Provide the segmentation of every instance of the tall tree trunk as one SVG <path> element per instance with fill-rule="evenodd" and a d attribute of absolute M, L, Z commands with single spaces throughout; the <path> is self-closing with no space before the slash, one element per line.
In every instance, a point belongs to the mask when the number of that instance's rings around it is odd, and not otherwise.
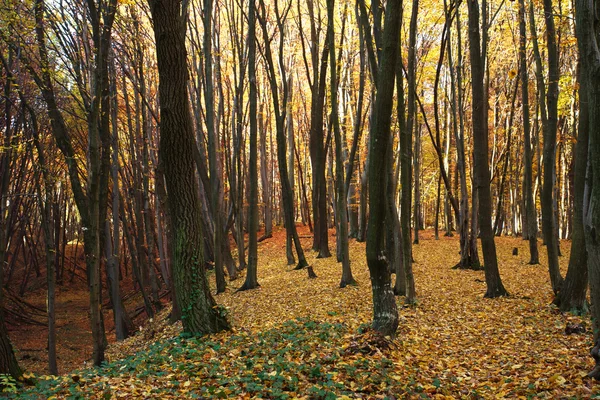
<path fill-rule="evenodd" d="M 277 156 L 281 186 L 282 199 L 286 230 L 286 234 L 292 238 L 298 258 L 298 263 L 295 269 L 301 269 L 308 266 L 298 235 L 295 224 L 292 205 L 293 199 L 288 174 L 286 154 L 285 125 L 284 126 L 285 113 L 288 98 L 287 93 L 288 89 L 285 74 L 285 70 L 280 70 L 283 103 L 280 108 L 278 83 L 273 56 L 270 46 L 269 33 L 267 28 L 266 13 L 264 2 L 261 0 L 260 6 L 262 11 L 256 15 L 262 29 L 264 44 L 265 42 L 264 53 L 268 70 L 268 78 L 272 93 L 273 108 L 275 112 L 276 128 Z M 282 18 L 277 7 L 275 7 L 276 16 L 280 34 L 282 36 L 285 30 Z M 284 42 L 283 37 L 280 37 L 279 50 L 279 65 L 283 66 L 283 46 Z"/>
<path fill-rule="evenodd" d="M 457 62 L 455 67 L 453 63 L 453 59 L 451 33 L 451 27 L 448 28 L 448 61 L 450 68 L 456 71 L 450 74 L 451 82 L 451 86 L 453 121 L 453 128 L 455 135 L 457 158 L 457 173 L 460 178 L 460 208 L 458 224 L 459 229 L 460 257 L 460 261 L 454 268 L 466 269 L 473 267 L 473 261 L 470 256 L 469 223 L 469 198 L 467 188 L 467 181 L 464 136 L 464 117 L 462 79 L 462 45 L 460 11 L 457 7 L 456 14 L 457 48 Z"/>
<path fill-rule="evenodd" d="M 169 2 L 149 0 L 156 43 L 156 51 L 158 64 L 161 125 L 159 163 L 164 167 L 168 200 L 174 231 L 174 245 L 173 276 L 177 299 L 181 309 L 184 332 L 197 334 L 214 333 L 229 328 L 229 324 L 221 308 L 217 306 L 210 292 L 203 265 L 203 243 L 197 182 L 194 170 L 194 160 L 193 151 L 195 143 L 186 84 L 188 75 L 185 39 L 187 11 L 179 0 Z"/>
<path fill-rule="evenodd" d="M 591 353 L 597 365 L 588 375 L 600 380 L 600 245 L 599 235 L 600 229 L 600 159 L 597 155 L 600 151 L 600 54 L 598 38 L 599 30 L 595 16 L 599 5 L 597 0 L 576 0 L 576 30 L 581 61 L 585 60 L 581 65 L 581 87 L 587 87 L 587 99 L 581 96 L 580 100 L 582 104 L 587 100 L 588 107 L 589 139 L 588 166 L 585 185 L 583 215 L 590 287 L 590 298 L 592 306 L 592 323 L 594 339 L 594 347 Z"/>
<path fill-rule="evenodd" d="M 525 211 L 527 227 L 527 237 L 529 244 L 530 259 L 529 264 L 539 264 L 539 256 L 537 244 L 537 215 L 533 194 L 533 174 L 532 169 L 533 161 L 529 105 L 529 82 L 527 66 L 526 41 L 527 36 L 525 16 L 525 5 L 524 0 L 519 0 L 519 21 L 520 43 L 519 54 L 520 74 L 522 89 L 523 126 L 524 134 L 524 190 L 526 199 L 525 204 Z"/>
<path fill-rule="evenodd" d="M 412 266 L 413 261 L 411 237 L 412 178 L 412 149 L 414 120 L 416 111 L 415 102 L 416 85 L 415 76 L 411 78 L 412 88 L 409 84 L 409 101 L 412 101 L 412 124 L 409 130 L 405 112 L 404 90 L 402 78 L 402 55 L 401 50 L 398 54 L 398 63 L 396 67 L 397 109 L 397 113 L 400 129 L 399 145 L 400 153 L 400 171 L 401 189 L 400 212 L 400 226 L 401 232 L 400 236 L 402 252 L 402 265 L 403 269 L 400 273 L 405 275 L 406 304 L 413 304 L 417 301 Z M 409 38 L 409 58 L 416 58 L 416 36 L 418 5 L 418 1 L 414 1 L 411 16 Z M 415 60 L 413 59 L 409 68 L 415 68 Z M 409 115 L 411 110 L 409 105 Z M 401 36 L 398 41 L 401 42 Z"/>
<path fill-rule="evenodd" d="M 264 229 L 263 238 L 268 238 L 272 237 L 272 215 L 271 192 L 272 185 L 271 184 L 270 170 L 269 165 L 270 163 L 267 158 L 266 138 L 267 134 L 266 130 L 264 126 L 263 106 L 262 103 L 258 117 L 258 130 L 260 133 L 260 154 L 262 197 L 262 201 L 264 205 Z"/>
<path fill-rule="evenodd" d="M 221 184 L 219 174 L 219 169 L 217 163 L 217 153 L 218 139 L 214 119 L 214 91 L 212 67 L 212 18 L 213 0 L 204 0 L 204 48 L 205 94 L 205 113 L 207 130 L 209 153 L 210 184 L 211 202 L 213 213 L 214 225 L 214 256 L 217 293 L 221 293 L 225 291 L 226 285 L 225 281 L 221 249 L 221 241 L 223 240 L 222 217 L 220 209 L 220 198 Z"/>
<path fill-rule="evenodd" d="M 481 55 L 479 27 L 479 0 L 468 1 L 469 27 L 469 42 L 472 80 L 472 116 L 474 143 L 474 171 L 479 203 L 479 222 L 484 260 L 484 266 L 487 289 L 485 297 L 492 298 L 508 295 L 503 285 L 499 274 L 494 237 L 491 222 L 491 209 L 490 176 L 488 157 L 488 136 L 485 124 L 487 109 L 484 93 L 484 70 L 483 59 Z"/>
<path fill-rule="evenodd" d="M 249 250 L 246 279 L 243 285 L 239 290 L 253 289 L 259 286 L 257 275 L 257 264 L 258 260 L 257 249 L 258 209 L 258 188 L 257 143 L 257 95 L 256 72 L 256 26 L 255 17 L 256 13 L 255 0 L 249 0 L 248 23 L 248 69 L 248 73 L 250 88 L 249 98 L 250 104 L 249 114 L 250 122 L 250 152 L 249 163 L 250 184 L 249 215 L 248 219 L 249 227 Z"/>
<path fill-rule="evenodd" d="M 414 156 L 413 160 L 414 168 L 414 218 L 413 216 L 414 224 L 414 235 L 413 244 L 419 244 L 419 230 L 423 229 L 422 223 L 421 200 L 420 178 L 421 160 L 421 126 L 416 126 L 419 124 L 415 124 L 414 131 L 416 132 L 414 144 Z"/>
<path fill-rule="evenodd" d="M 312 0 L 307 3 L 310 17 L 311 47 L 311 56 L 313 72 L 311 86 L 311 118 L 309 146 L 312 170 L 313 186 L 313 219 L 314 227 L 313 250 L 318 251 L 318 258 L 326 258 L 331 256 L 328 241 L 327 210 L 327 184 L 325 176 L 326 164 L 326 157 L 324 139 L 324 105 L 326 90 L 326 75 L 329 53 L 327 40 L 325 41 L 321 57 L 319 61 L 318 33 L 315 22 L 314 7 Z M 330 33 L 326 33 L 327 38 Z"/>
<path fill-rule="evenodd" d="M 335 10 L 335 0 L 327 0 L 328 32 L 327 40 L 329 44 L 330 73 L 331 107 L 331 120 L 333 127 L 335 146 L 336 172 L 336 184 L 337 194 L 336 198 L 337 218 L 336 230 L 337 234 L 338 247 L 342 264 L 342 275 L 339 287 L 343 288 L 349 285 L 355 285 L 356 282 L 353 277 L 350 262 L 348 243 L 348 226 L 347 213 L 346 190 L 344 176 L 344 163 L 342 151 L 342 136 L 340 130 L 338 103 L 338 81 L 335 52 L 336 47 L 335 38 L 334 20 Z"/>
<path fill-rule="evenodd" d="M 12 105 L 12 101 L 5 101 L 5 109 L 4 116 L 7 122 L 3 136 L 2 144 L 4 149 L 8 149 L 0 154 L 0 214 L 2 217 L 0 219 L 0 374 L 8 374 L 17 379 L 22 376 L 22 371 L 19 366 L 11 343 L 8 334 L 4 318 L 3 285 L 4 287 L 4 268 L 8 243 L 7 232 L 7 220 L 4 216 L 6 215 L 8 189 L 11 176 L 11 160 L 13 151 L 11 142 L 12 132 L 11 116 Z M 12 80 L 7 73 L 7 78 L 3 94 L 7 100 L 11 98 Z M 8 62 L 2 57 L 4 67 L 8 72 L 12 62 L 11 53 L 9 53 Z"/>
<path fill-rule="evenodd" d="M 580 60 L 579 83 L 579 121 L 574 168 L 574 211 L 572 224 L 573 228 L 569 265 L 562 289 L 556 299 L 562 312 L 573 311 L 583 312 L 586 308 L 586 300 L 588 281 L 588 261 L 584 228 L 584 216 L 583 211 L 585 198 L 586 172 L 588 161 L 590 123 L 589 106 L 589 93 L 590 89 L 589 82 L 583 75 L 587 73 L 588 69 L 585 65 L 588 61 L 581 56 Z M 583 49 L 579 48 L 581 53 Z"/>
<path fill-rule="evenodd" d="M 552 287 L 556 296 L 562 287 L 563 279 L 560 273 L 558 258 L 559 251 L 555 217 L 554 212 L 554 186 L 556 179 L 555 163 L 556 157 L 556 142 L 558 114 L 557 110 L 559 85 L 559 77 L 558 52 L 552 4 L 552 0 L 544 0 L 544 15 L 546 23 L 546 32 L 548 52 L 548 66 L 549 70 L 548 81 L 548 87 L 546 95 L 547 115 L 547 121 L 543 128 L 544 138 L 543 158 L 544 168 L 542 195 L 542 228 L 548 255 L 548 264 Z"/>
<path fill-rule="evenodd" d="M 397 54 L 399 50 L 398 42 L 400 29 L 401 0 L 389 0 L 386 5 L 385 20 L 381 57 L 378 69 L 377 90 L 372 126 L 369 145 L 371 155 L 377 155 L 369 158 L 369 229 L 367 235 L 367 262 L 370 273 L 373 296 L 373 328 L 385 335 L 394 335 L 398 325 L 398 313 L 394 295 L 391 285 L 391 275 L 388 262 L 384 256 L 385 196 L 388 195 L 385 190 L 386 172 L 386 157 L 387 151 L 392 151 L 389 147 L 389 141 L 393 100 L 394 82 L 396 71 Z"/>

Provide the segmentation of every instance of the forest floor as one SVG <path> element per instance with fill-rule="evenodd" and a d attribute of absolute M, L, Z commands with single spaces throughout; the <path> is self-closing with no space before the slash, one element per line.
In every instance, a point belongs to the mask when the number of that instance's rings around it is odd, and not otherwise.
<path fill-rule="evenodd" d="M 318 259 L 310 250 L 305 253 L 319 278 L 308 280 L 306 270 L 295 271 L 286 265 L 284 235 L 278 231 L 273 238 L 259 243 L 258 290 L 235 292 L 243 283 L 243 278 L 230 282 L 228 290 L 215 298 L 228 308 L 234 331 L 201 338 L 187 338 L 180 335 L 180 325 L 166 326 L 167 310 L 145 325 L 137 335 L 121 343 L 112 343 L 108 352 L 110 363 L 101 368 L 76 370 L 59 377 L 44 376 L 39 362 L 31 375 L 37 386 L 22 389 L 17 396 L 27 398 L 80 396 L 84 398 L 391 398 L 587 398 L 600 394 L 600 388 L 584 376 L 593 367 L 589 352 L 592 342 L 588 316 L 561 314 L 553 305 L 544 247 L 540 245 L 541 265 L 529 266 L 527 242 L 517 238 L 497 238 L 500 273 L 510 296 L 498 299 L 484 299 L 485 285 L 483 272 L 454 270 L 450 268 L 458 262 L 458 237 L 433 239 L 433 231 L 422 232 L 420 244 L 414 246 L 414 271 L 418 301 L 415 307 L 404 307 L 402 298 L 398 298 L 400 321 L 397 337 L 393 340 L 379 337 L 368 329 L 371 316 L 371 292 L 364 243 L 350 242 L 352 269 L 358 285 L 340 289 L 341 266 L 334 258 Z M 73 329 L 84 329 L 78 355 L 89 354 L 89 327 L 75 323 Z M 584 334 L 567 335 L 564 328 L 570 323 L 583 323 L 588 327 Z M 570 242 L 561 242 L 563 256 L 560 260 L 563 276 L 566 272 Z M 311 244 L 307 229 L 301 228 L 303 248 L 309 249 Z M 73 310 L 66 319 L 82 315 L 82 310 Z M 330 237 L 330 248 L 335 249 L 335 237 Z M 62 365 L 65 373 L 73 363 Z M 511 255 L 516 246 L 519 255 Z M 19 347 L 19 337 L 12 340 Z"/>

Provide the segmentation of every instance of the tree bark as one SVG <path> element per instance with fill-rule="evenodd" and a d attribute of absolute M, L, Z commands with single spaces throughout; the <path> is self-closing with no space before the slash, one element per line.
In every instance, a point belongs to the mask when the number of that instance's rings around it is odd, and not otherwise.
<path fill-rule="evenodd" d="M 594 339 L 594 347 L 591 354 L 597 364 L 589 376 L 600 380 L 600 333 L 600 237 L 600 159 L 597 155 L 600 149 L 600 56 L 597 21 L 595 17 L 599 5 L 597 0 L 576 0 L 576 31 L 581 60 L 585 60 L 581 65 L 581 87 L 587 87 L 588 117 L 589 141 L 588 164 L 586 178 L 583 213 L 586 247 L 587 251 L 590 288 L 590 297 L 592 308 L 592 324 Z M 586 99 L 582 97 L 579 102 L 583 103 Z"/>
<path fill-rule="evenodd" d="M 393 100 L 394 82 L 396 71 L 397 54 L 399 50 L 398 41 L 400 28 L 401 0 L 388 0 L 386 7 L 381 58 L 378 68 L 377 91 L 371 133 L 369 143 L 370 155 L 377 155 L 369 158 L 369 229 L 367 235 L 367 262 L 370 273 L 373 297 L 373 329 L 385 335 L 395 335 L 398 324 L 398 313 L 394 295 L 391 285 L 391 275 L 388 262 L 385 257 L 384 252 L 385 203 L 386 157 L 387 151 L 392 151 L 389 147 L 389 141 Z"/>
<path fill-rule="evenodd" d="M 173 276 L 177 299 L 181 309 L 184 332 L 195 334 L 207 334 L 229 329 L 229 324 L 222 309 L 217 306 L 210 292 L 203 265 L 203 243 L 197 182 L 194 170 L 194 160 L 193 151 L 195 144 L 186 84 L 188 77 L 185 38 L 187 10 L 183 8 L 181 1 L 149 0 L 155 37 L 159 76 L 159 85 L 161 124 L 159 162 L 164 168 L 169 205 L 174 231 L 174 245 Z"/>
<path fill-rule="evenodd" d="M 479 26 L 479 0 L 468 0 L 469 28 L 469 42 L 472 80 L 472 116 L 474 144 L 473 154 L 474 162 L 475 185 L 477 189 L 479 204 L 479 222 L 482 247 L 484 258 L 484 266 L 487 289 L 485 297 L 492 298 L 509 295 L 502 284 L 498 268 L 495 243 L 491 222 L 491 208 L 490 177 L 488 157 L 488 137 L 485 125 L 487 109 L 484 93 L 484 71 L 483 60 L 481 56 Z"/>

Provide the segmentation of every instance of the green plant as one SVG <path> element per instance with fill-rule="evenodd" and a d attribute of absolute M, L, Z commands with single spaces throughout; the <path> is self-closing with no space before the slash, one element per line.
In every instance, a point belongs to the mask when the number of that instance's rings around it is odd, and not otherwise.
<path fill-rule="evenodd" d="M 17 382 L 11 375 L 7 374 L 0 374 L 0 388 L 3 393 L 16 393 L 17 391 Z"/>

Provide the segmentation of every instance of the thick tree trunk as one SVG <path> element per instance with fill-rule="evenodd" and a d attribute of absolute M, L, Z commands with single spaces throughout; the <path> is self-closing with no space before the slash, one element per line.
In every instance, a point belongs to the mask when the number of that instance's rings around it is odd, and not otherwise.
<path fill-rule="evenodd" d="M 195 144 L 186 85 L 188 75 L 185 43 L 186 13 L 180 1 L 149 0 L 155 36 L 159 76 L 159 91 L 161 102 L 161 126 L 159 162 L 164 168 L 168 200 L 174 231 L 174 245 L 173 276 L 177 299 L 181 309 L 184 332 L 195 334 L 211 333 L 230 328 L 229 324 L 221 308 L 217 306 L 210 292 L 203 265 L 203 243 L 197 182 L 194 170 L 194 160 L 193 151 Z"/>
<path fill-rule="evenodd" d="M 484 71 L 483 60 L 480 49 L 479 18 L 479 0 L 468 1 L 469 27 L 469 38 L 472 84 L 472 115 L 474 143 L 474 171 L 479 203 L 479 222 L 484 262 L 487 291 L 484 297 L 493 298 L 508 294 L 503 286 L 498 269 L 496 250 L 491 222 L 491 208 L 490 175 L 488 159 L 488 138 L 485 124 L 487 109 L 485 100 L 483 83 Z"/>
<path fill-rule="evenodd" d="M 320 61 L 318 54 L 318 33 L 316 28 L 313 2 L 309 1 L 308 6 L 311 24 L 310 30 L 312 47 L 311 51 L 312 67 L 313 71 L 311 91 L 311 119 L 309 143 L 313 183 L 313 219 L 314 227 L 313 250 L 318 251 L 318 258 L 326 258 L 331 256 L 328 241 L 327 206 L 327 184 L 325 176 L 326 160 L 323 123 L 324 119 L 324 105 L 326 89 L 326 75 L 329 53 L 328 42 L 325 41 Z M 330 35 L 327 31 L 326 36 Z"/>
<path fill-rule="evenodd" d="M 594 337 L 594 347 L 591 352 L 596 364 L 594 370 L 590 372 L 589 376 L 600 379 L 600 281 L 600 157 L 597 156 L 600 150 L 600 56 L 597 21 L 594 16 L 599 5 L 597 0 L 576 0 L 576 30 L 581 61 L 581 87 L 586 87 L 587 96 L 579 98 L 582 104 L 587 100 L 588 108 L 588 125 L 582 129 L 589 129 L 589 141 L 588 164 L 584 193 L 583 217 L 590 287 L 590 297 L 592 308 L 592 329 Z"/>
<path fill-rule="evenodd" d="M 398 324 L 398 313 L 395 299 L 391 284 L 391 275 L 388 262 L 384 255 L 385 198 L 386 162 L 385 154 L 390 151 L 389 142 L 394 85 L 396 70 L 401 9 L 401 0 L 389 0 L 386 7 L 383 39 L 380 62 L 378 67 L 377 90 L 371 133 L 369 143 L 370 155 L 377 155 L 369 158 L 369 206 L 370 210 L 369 219 L 369 228 L 367 236 L 367 262 L 370 273 L 373 296 L 373 328 L 385 335 L 395 335 Z"/>

